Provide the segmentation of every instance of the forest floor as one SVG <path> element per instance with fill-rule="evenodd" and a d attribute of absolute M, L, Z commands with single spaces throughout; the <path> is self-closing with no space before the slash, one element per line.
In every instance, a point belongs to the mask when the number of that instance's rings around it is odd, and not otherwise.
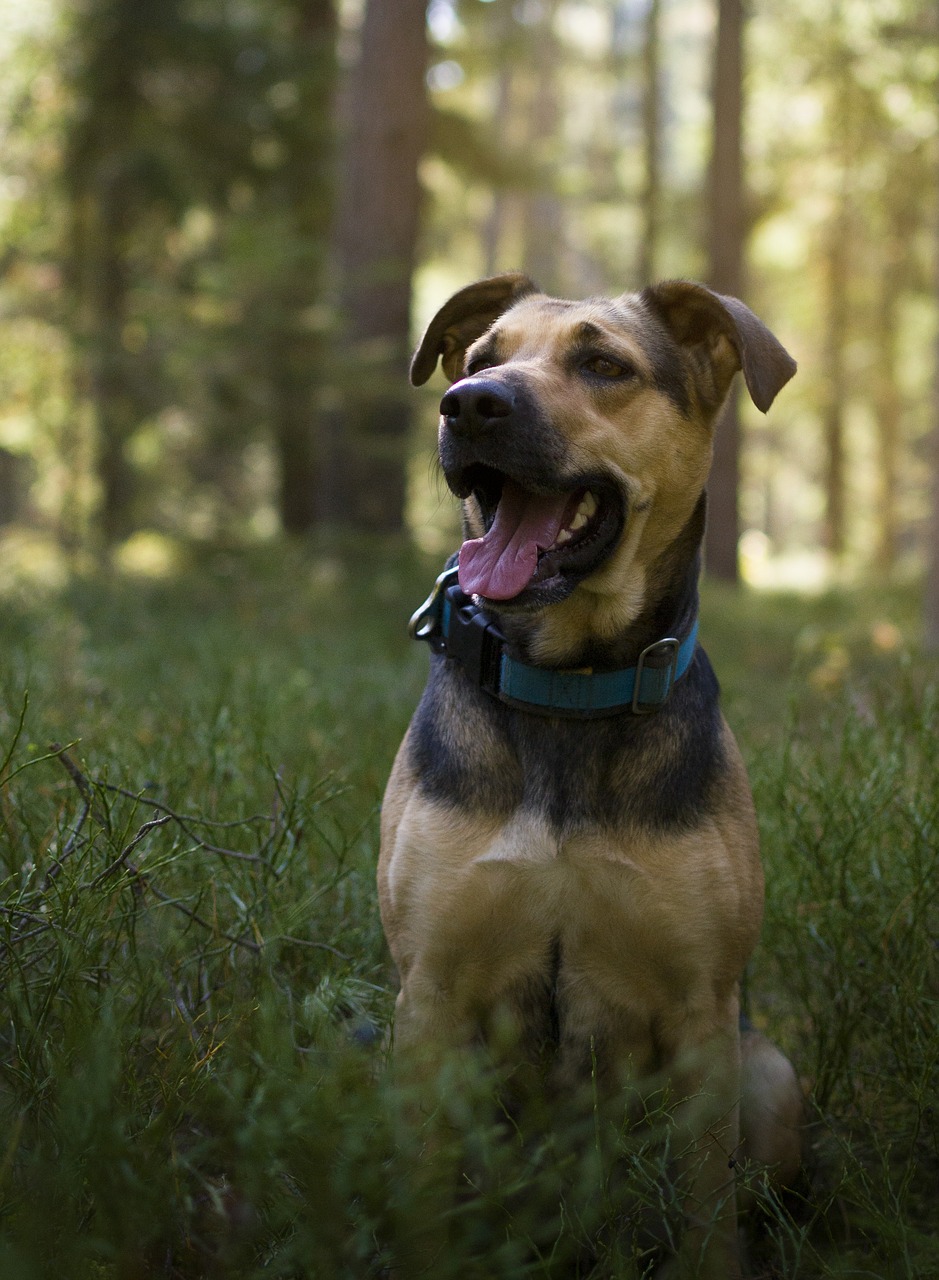
<path fill-rule="evenodd" d="M 100 571 L 42 580 L 5 575 L 0 588 L 0 1274 L 13 1280 L 382 1276 L 427 1218 L 407 1098 L 388 1082 L 382 1038 L 390 1022 L 396 983 L 379 926 L 374 879 L 381 789 L 426 673 L 427 651 L 408 642 L 404 627 L 438 568 L 420 557 L 346 545 L 342 549 L 191 552 L 162 578 Z M 701 630 L 754 783 L 767 875 L 766 926 L 747 983 L 753 1020 L 783 1045 L 807 1084 L 806 1182 L 786 1204 L 758 1192 L 759 1230 L 750 1231 L 751 1270 L 766 1277 L 938 1277 L 939 874 L 939 669 L 917 652 L 916 599 L 904 590 L 796 596 L 706 588 Z M 482 1075 L 461 1098 L 439 1083 L 454 1141 L 471 1167 L 435 1277 L 641 1277 L 654 1259 L 592 1155 L 593 1140 L 570 1148 L 522 1139 L 496 1120 Z M 669 1113 L 666 1099 L 646 1124 L 614 1135 L 632 1199 L 670 1217 L 662 1154 Z"/>

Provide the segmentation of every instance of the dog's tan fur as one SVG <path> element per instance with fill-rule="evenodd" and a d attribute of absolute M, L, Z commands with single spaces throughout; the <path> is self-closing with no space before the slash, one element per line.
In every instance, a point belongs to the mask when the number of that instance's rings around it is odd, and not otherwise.
<path fill-rule="evenodd" d="M 524 1057 L 526 1028 L 515 993 L 544 971 L 552 946 L 564 957 L 555 985 L 563 1016 L 554 1078 L 571 1083 L 584 1071 L 585 1046 L 597 1047 L 601 1079 L 612 1092 L 665 1069 L 688 1137 L 686 1227 L 679 1255 L 668 1266 L 681 1275 L 720 1280 L 739 1275 L 732 1161 L 741 1156 L 740 1111 L 752 1127 L 742 1140 L 786 1178 L 798 1163 L 798 1085 L 781 1053 L 752 1031 L 743 1037 L 747 1059 L 742 1070 L 738 982 L 760 932 L 764 889 L 755 818 L 746 774 L 731 732 L 721 716 L 714 744 L 720 774 L 691 821 L 647 823 L 640 816 L 558 822 L 529 804 L 459 798 L 421 778 L 413 724 L 395 762 L 383 805 L 379 886 L 382 921 L 401 982 L 395 1022 L 395 1054 L 424 1058 L 470 1041 L 500 1020 L 500 1039 Z M 520 386 L 564 445 L 566 472 L 605 475 L 624 495 L 627 514 L 621 536 L 602 564 L 559 601 L 499 619 L 528 661 L 550 667 L 577 666 L 594 645 L 627 644 L 657 605 L 660 582 L 695 551 L 695 533 L 711 456 L 712 427 L 734 372 L 743 367 L 751 393 L 764 410 L 795 366 L 743 305 L 681 282 L 617 300 L 562 304 L 537 293 L 523 277 L 506 275 L 462 291 L 438 313 L 415 359 L 414 380 L 427 378 L 440 354 L 450 380 L 459 379 L 480 353 L 497 356 L 484 375 Z M 456 759 L 481 759 L 523 795 L 534 748 L 490 716 L 485 697 L 460 699 L 459 675 L 451 690 L 423 714 L 446 718 L 443 740 Z M 636 373 L 604 385 L 572 371 L 568 353 L 585 332 Z M 660 750 L 617 756 L 602 786 L 642 791 L 644 769 L 653 787 Z M 473 495 L 463 500 L 466 536 L 484 534 L 484 511 Z M 677 392 L 666 394 L 655 360 L 666 344 Z M 646 340 L 654 312 L 658 347 Z"/>

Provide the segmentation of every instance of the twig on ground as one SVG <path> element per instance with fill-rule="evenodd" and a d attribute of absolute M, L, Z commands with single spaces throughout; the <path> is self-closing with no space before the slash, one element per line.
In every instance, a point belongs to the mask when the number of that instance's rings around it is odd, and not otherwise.
<path fill-rule="evenodd" d="M 163 892 L 129 857 L 152 831 L 173 822 L 203 851 L 255 864 L 263 861 L 259 854 L 249 854 L 216 846 L 200 838 L 190 827 L 199 825 L 220 828 L 242 827 L 258 822 L 271 823 L 271 815 L 260 815 L 233 822 L 219 822 L 179 813 L 163 803 L 110 783 L 93 782 L 85 775 L 60 744 L 51 744 L 49 758 L 57 759 L 72 779 L 84 803 L 84 809 L 63 852 L 63 859 L 75 848 L 79 834 L 90 812 L 106 832 L 111 833 L 110 815 L 94 803 L 96 789 L 108 791 L 149 807 L 162 815 L 143 824 L 117 857 L 92 880 L 82 887 L 90 889 L 97 887 L 124 866 L 141 889 L 147 890 L 159 901 L 173 908 L 213 935 L 257 955 L 264 949 L 265 942 L 224 932 L 178 900 Z M 326 950 L 343 959 L 350 958 L 328 944 L 296 939 L 289 940 L 300 945 Z M 20 935 L 19 941 L 47 931 L 53 924 L 45 922 L 25 935 Z M 47 882 L 59 874 L 63 865 L 60 858 L 46 876 Z"/>
<path fill-rule="evenodd" d="M 268 822 L 266 815 L 256 815 L 242 820 L 226 822 L 218 822 L 189 815 L 181 815 L 164 803 L 149 798 L 138 792 L 134 792 L 109 783 L 101 783 L 102 787 L 111 792 L 136 801 L 166 815 L 177 823 L 186 835 L 205 851 L 233 859 L 255 863 L 262 861 L 258 854 L 250 854 L 221 847 L 204 840 L 191 830 L 189 824 L 228 829 L 247 826 L 256 822 Z"/>
<path fill-rule="evenodd" d="M 25 942 L 54 930 L 65 934 L 74 939 L 79 939 L 79 935 L 59 922 L 46 919 L 40 914 L 13 907 L 3 906 L 0 911 L 12 918 L 17 917 L 36 926 L 24 932 L 14 932 L 11 937 L 0 941 L 0 952 L 15 953 Z M 10 926 L 15 929 L 16 925 Z"/>
<path fill-rule="evenodd" d="M 91 799 L 85 800 L 82 812 L 62 850 L 61 856 L 54 858 L 43 879 L 43 888 L 48 887 L 59 875 L 67 858 L 73 853 L 77 846 L 79 837 L 91 811 Z"/>
<path fill-rule="evenodd" d="M 0 950 L 5 952 L 14 953 L 17 948 L 27 941 L 48 932 L 52 927 L 52 923 L 45 923 L 25 933 L 16 935 L 9 940 L 0 941 Z"/>
<path fill-rule="evenodd" d="M 4 904 L 0 904 L 0 912 L 12 918 L 16 917 L 28 921 L 45 926 L 46 928 L 50 927 L 50 922 L 44 918 L 41 914 L 18 907 Z"/>
<path fill-rule="evenodd" d="M 68 754 L 67 749 L 58 744 L 52 744 L 49 749 L 51 756 L 58 759 L 72 779 L 89 809 L 105 830 L 110 833 L 110 817 L 105 811 L 94 805 L 94 787 L 134 800 L 163 814 L 177 823 L 183 832 L 200 848 L 208 852 L 237 860 L 257 863 L 262 860 L 258 854 L 250 854 L 217 846 L 201 838 L 191 829 L 191 825 L 220 828 L 234 828 L 247 826 L 257 822 L 269 822 L 267 815 L 256 815 L 242 820 L 227 822 L 218 822 L 190 815 L 179 814 L 168 805 L 135 792 L 107 782 L 93 783 L 86 777 Z M 77 834 L 87 816 L 87 811 L 83 815 L 73 835 Z"/>
<path fill-rule="evenodd" d="M 107 811 L 95 803 L 95 797 L 94 786 L 68 754 L 68 748 L 56 743 L 52 743 L 49 748 L 50 755 L 58 760 L 74 782 L 83 800 L 96 820 L 102 828 L 110 834 L 111 832 L 110 816 Z"/>
<path fill-rule="evenodd" d="M 0 781 L 6 781 L 6 773 L 18 745 L 24 729 L 29 701 L 29 694 L 27 690 L 24 694 L 23 702 L 16 729 L 9 748 L 0 766 Z"/>
<path fill-rule="evenodd" d="M 324 950 L 345 961 L 352 959 L 348 954 L 341 951 L 329 944 L 313 940 L 302 939 L 289 935 L 282 934 L 270 940 L 284 942 L 303 947 Z"/>
<path fill-rule="evenodd" d="M 140 791 L 133 791 L 111 783 L 100 783 L 104 789 L 127 798 L 135 800 L 155 808 L 163 809 L 180 822 L 184 822 L 199 826 L 212 827 L 218 829 L 233 829 L 258 823 L 267 823 L 271 819 L 265 814 L 257 814 L 241 819 L 221 821 L 209 819 L 196 815 L 180 814 L 161 802 L 146 796 Z"/>
<path fill-rule="evenodd" d="M 167 815 L 151 820 L 143 824 L 132 839 L 121 852 L 116 859 L 88 884 L 82 887 L 94 889 L 115 872 L 125 865 L 131 853 L 135 850 L 151 831 L 166 825 L 173 820 L 171 815 Z"/>
<path fill-rule="evenodd" d="M 127 863 L 128 870 L 142 881 L 146 888 L 160 901 L 175 908 L 201 927 L 233 944 L 246 948 L 256 955 L 262 951 L 262 945 L 249 939 L 228 934 L 218 929 L 182 903 L 159 890 L 136 866 Z"/>

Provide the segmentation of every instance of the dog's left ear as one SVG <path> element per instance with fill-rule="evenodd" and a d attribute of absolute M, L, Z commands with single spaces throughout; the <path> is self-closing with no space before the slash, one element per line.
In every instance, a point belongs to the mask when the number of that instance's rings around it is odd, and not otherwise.
<path fill-rule="evenodd" d="M 452 383 L 461 376 L 464 356 L 468 347 L 489 328 L 491 324 L 521 297 L 540 290 L 524 273 L 513 272 L 481 280 L 463 288 L 448 300 L 431 321 L 413 358 L 410 369 L 410 380 L 414 386 L 422 385 L 431 377 L 440 356 L 446 374 Z"/>
<path fill-rule="evenodd" d="M 685 281 L 670 281 L 644 289 L 641 297 L 662 319 L 677 342 L 691 354 L 703 373 L 708 372 L 713 379 L 715 409 L 722 402 L 735 372 L 741 369 L 753 403 L 765 414 L 779 391 L 796 372 L 797 364 L 777 339 L 747 306 L 736 298 L 718 294 L 702 285 Z"/>

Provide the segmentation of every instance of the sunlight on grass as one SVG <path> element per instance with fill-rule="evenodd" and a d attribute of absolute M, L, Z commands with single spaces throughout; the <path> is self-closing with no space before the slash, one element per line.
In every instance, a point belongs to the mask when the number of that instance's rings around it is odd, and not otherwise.
<path fill-rule="evenodd" d="M 819 592 L 832 585 L 832 576 L 829 563 L 822 552 L 806 550 L 779 555 L 772 555 L 769 540 L 758 531 L 752 530 L 743 534 L 740 541 L 740 570 L 743 581 L 749 586 L 760 589 L 797 591 L 802 594 Z"/>
<path fill-rule="evenodd" d="M 114 554 L 114 562 L 117 568 L 128 574 L 155 579 L 166 578 L 174 574 L 182 567 L 185 557 L 185 547 L 179 540 L 152 530 L 143 530 L 136 533 L 119 545 Z"/>
<path fill-rule="evenodd" d="M 25 587 L 48 592 L 60 591 L 69 579 L 69 565 L 53 537 L 19 526 L 0 532 L 0 597 Z"/>

